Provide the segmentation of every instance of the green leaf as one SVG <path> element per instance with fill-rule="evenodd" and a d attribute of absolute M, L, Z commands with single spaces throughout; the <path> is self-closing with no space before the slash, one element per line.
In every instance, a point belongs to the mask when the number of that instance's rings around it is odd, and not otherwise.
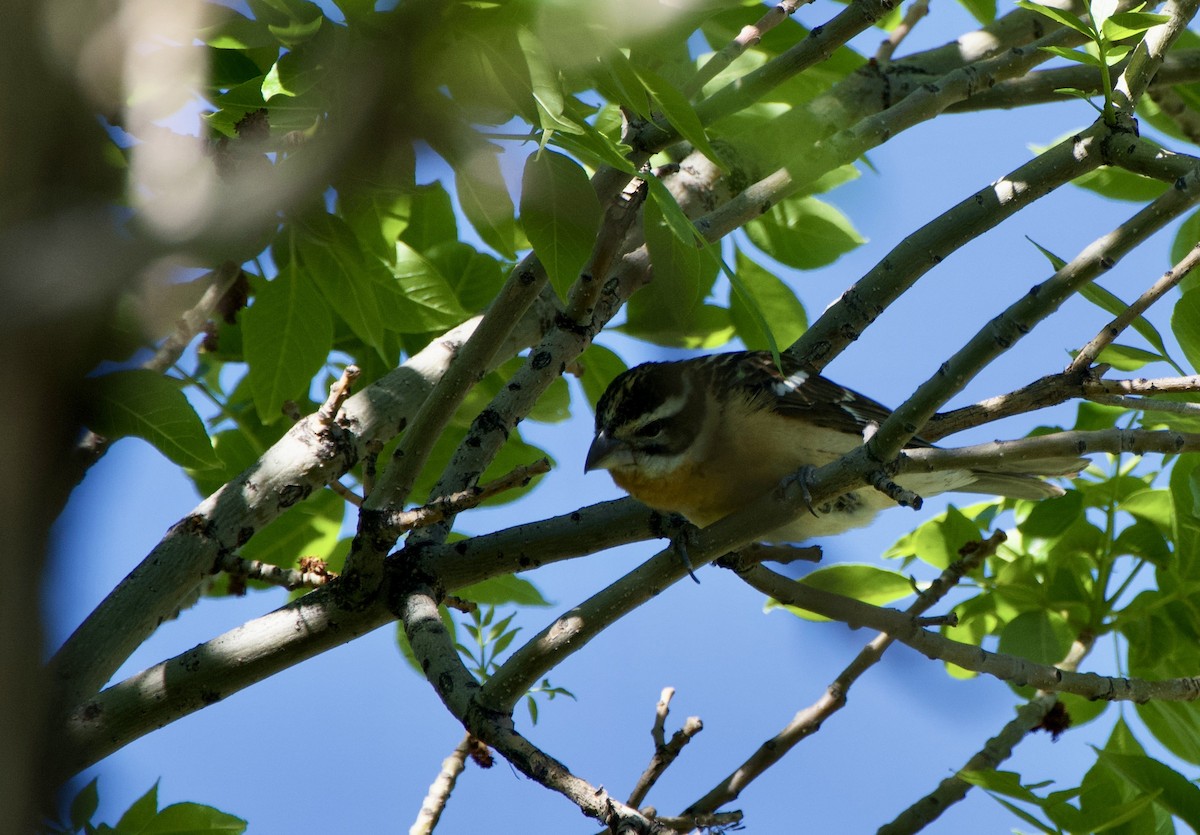
<path fill-rule="evenodd" d="M 282 417 L 281 407 L 285 400 L 301 400 L 307 396 L 314 376 L 327 359 L 332 346 L 333 328 L 326 302 L 311 280 L 289 263 L 282 268 L 274 280 L 261 284 L 254 301 L 241 315 L 246 360 L 249 365 L 248 377 L 258 418 L 265 423 L 273 423 Z"/>
<path fill-rule="evenodd" d="M 468 586 L 453 590 L 456 596 L 483 605 L 497 606 L 510 604 L 525 606 L 550 606 L 551 602 L 546 599 L 535 585 L 515 575 L 502 575 Z"/>
<path fill-rule="evenodd" d="M 139 437 L 150 443 L 171 461 L 185 468 L 204 469 L 220 466 L 203 423 L 181 390 L 182 382 L 148 370 L 137 369 L 112 373 L 86 380 L 83 388 L 89 405 L 85 423 L 94 431 L 110 440 L 131 436 Z"/>
<path fill-rule="evenodd" d="M 1146 756 L 1115 753 L 1098 749 L 1099 760 L 1144 794 L 1156 795 L 1155 802 L 1173 815 L 1179 818 L 1194 830 L 1200 831 L 1200 790 L 1185 777 L 1161 762 Z"/>
<path fill-rule="evenodd" d="M 1028 241 L 1034 245 L 1051 264 L 1055 271 L 1060 270 L 1066 265 L 1067 261 L 1039 244 L 1028 236 L 1025 236 Z M 1085 289 L 1080 291 L 1087 297 L 1086 289 L 1095 285 L 1085 285 Z"/>
<path fill-rule="evenodd" d="M 725 165 L 709 142 L 701 120 L 684 95 L 668 81 L 645 67 L 634 66 L 634 70 L 644 86 L 651 94 L 659 106 L 665 118 L 678 133 L 718 167 L 724 169 Z"/>
<path fill-rule="evenodd" d="M 463 311 L 471 313 L 483 311 L 492 302 L 503 285 L 505 268 L 503 264 L 491 256 L 477 251 L 465 243 L 447 241 L 431 248 L 424 253 L 436 270 L 452 284 L 452 289 Z"/>
<path fill-rule="evenodd" d="M 546 270 L 554 287 L 564 298 L 589 258 L 601 220 L 601 207 L 585 172 L 576 162 L 561 154 L 546 149 L 529 157 L 525 167 L 520 205 L 522 221 L 526 235 Z"/>
<path fill-rule="evenodd" d="M 840 564 L 815 570 L 797 582 L 801 584 L 842 595 L 874 605 L 884 605 L 914 594 L 912 582 L 902 574 L 866 564 Z M 792 606 L 783 606 L 790 612 L 804 619 L 816 621 L 825 621 L 829 619 Z M 768 610 L 782 605 L 770 600 Z"/>
<path fill-rule="evenodd" d="M 1064 47 L 1052 46 L 1044 46 L 1038 48 L 1042 51 L 1057 56 L 1066 60 L 1094 67 L 1100 67 L 1102 62 L 1099 57 L 1089 52 Z"/>
<path fill-rule="evenodd" d="M 627 56 L 621 51 L 613 49 L 599 65 L 593 76 L 596 80 L 598 89 L 609 99 L 618 103 L 646 120 L 651 119 L 650 94 Z"/>
<path fill-rule="evenodd" d="M 735 290 L 730 299 L 730 316 L 739 337 L 748 349 L 769 349 L 771 341 L 763 334 L 761 324 L 765 325 L 777 345 L 789 346 L 807 329 L 807 319 L 804 307 L 790 287 L 766 269 L 752 260 L 738 249 L 735 264 L 737 281 L 734 285 Z"/>
<path fill-rule="evenodd" d="M 1016 0 L 1016 6 L 1038 13 L 1072 29 L 1086 36 L 1091 40 L 1095 40 L 1095 33 L 1091 26 L 1070 12 L 1060 9 L 1041 5 L 1025 0 Z"/>
<path fill-rule="evenodd" d="M 1000 652 L 1021 657 L 1040 664 L 1056 664 L 1064 658 L 1074 639 L 1074 632 L 1062 616 L 1055 612 L 1040 610 L 1024 612 L 1004 626 L 1000 634 L 999 647 Z"/>
<path fill-rule="evenodd" d="M 940 569 L 945 569 L 958 558 L 960 549 L 969 542 L 978 541 L 981 534 L 979 526 L 954 506 L 950 506 L 945 513 L 924 523 L 914 531 L 898 540 L 883 556 L 890 558 L 914 556 L 926 563 Z"/>
<path fill-rule="evenodd" d="M 1065 495 L 1035 503 L 1018 526 L 1023 536 L 1050 539 L 1057 537 L 1067 531 L 1083 512 L 1082 494 L 1077 491 L 1068 491 Z"/>
<path fill-rule="evenodd" d="M 961 0 L 963 6 L 978 22 L 984 25 L 988 25 L 994 22 L 996 14 L 996 4 L 995 0 Z"/>
<path fill-rule="evenodd" d="M 570 133 L 582 133 L 582 129 L 566 115 L 562 83 L 556 71 L 551 66 L 544 55 L 544 43 L 526 27 L 518 27 L 517 32 L 517 39 L 527 63 L 532 96 L 537 108 L 540 126 L 544 130 L 560 131 Z"/>
<path fill-rule="evenodd" d="M 1188 362 L 1193 369 L 1200 369 L 1200 289 L 1190 289 L 1182 294 L 1173 309 L 1171 323 L 1173 332 L 1181 347 Z"/>
<path fill-rule="evenodd" d="M 296 228 L 303 234 L 297 234 L 291 239 L 297 259 L 294 273 L 302 284 L 317 288 L 328 309 L 332 309 L 361 340 L 376 351 L 385 362 L 391 360 L 385 339 L 386 328 L 381 298 L 383 291 L 381 283 L 388 280 L 386 268 L 364 255 L 357 239 L 347 224 L 337 216 L 321 213 L 296 221 Z"/>
<path fill-rule="evenodd" d="M 1105 347 L 1097 357 L 1097 363 L 1108 364 L 1121 371 L 1134 371 L 1154 362 L 1165 361 L 1164 357 L 1158 353 L 1114 343 Z"/>
<path fill-rule="evenodd" d="M 627 319 L 621 330 L 659 344 L 687 347 L 715 347 L 731 339 L 733 330 L 728 311 L 703 303 L 713 285 L 720 265 L 709 249 L 700 247 L 694 233 L 684 241 L 670 224 L 672 213 L 664 212 L 657 200 L 650 200 L 643 207 L 643 224 L 647 247 L 654 267 L 653 280 L 632 297 L 627 307 Z"/>
<path fill-rule="evenodd" d="M 383 296 L 384 314 L 393 329 L 405 333 L 420 333 L 442 330 L 458 324 L 469 317 L 462 307 L 448 281 L 430 261 L 403 242 L 397 242 L 395 263 L 389 268 L 395 281 L 386 286 Z"/>
<path fill-rule="evenodd" d="M 320 490 L 315 494 L 287 509 L 240 548 L 238 553 L 241 557 L 287 568 L 297 567 L 301 557 L 310 556 L 325 558 L 338 542 L 345 513 L 346 500 L 329 490 Z"/>
<path fill-rule="evenodd" d="M 82 829 L 90 823 L 98 808 L 99 802 L 98 777 L 93 779 L 78 792 L 71 802 L 69 812 L 69 819 L 71 826 L 75 829 Z"/>
<path fill-rule="evenodd" d="M 1172 243 L 1170 257 L 1172 265 L 1180 263 L 1194 247 L 1200 246 L 1200 210 L 1188 216 L 1180 226 Z M 1185 292 L 1193 288 L 1200 273 L 1194 267 L 1183 279 L 1179 286 Z"/>
<path fill-rule="evenodd" d="M 1155 26 L 1170 21 L 1169 15 L 1144 12 L 1128 11 L 1113 14 L 1104 21 L 1101 27 L 1101 31 L 1104 38 L 1109 41 L 1119 41 L 1131 36 L 1139 34 Z"/>
<path fill-rule="evenodd" d="M 458 241 L 458 233 L 455 214 L 449 195 L 439 182 L 420 187 L 408 198 L 407 206 L 396 205 L 393 209 L 393 216 L 405 225 L 398 233 L 399 239 L 418 252 L 423 252 L 435 245 L 447 241 Z"/>
<path fill-rule="evenodd" d="M 158 783 L 156 782 L 147 792 L 138 799 L 123 813 L 116 826 L 117 832 L 123 835 L 143 832 L 158 813 L 158 799 L 157 795 Z"/>
<path fill-rule="evenodd" d="M 755 245 L 780 262 L 798 269 L 813 269 L 833 263 L 842 255 L 866 242 L 847 217 L 833 206 L 814 197 L 790 197 L 780 202 L 767 214 L 746 224 L 746 232 Z"/>
<path fill-rule="evenodd" d="M 1079 293 L 1087 300 L 1110 313 L 1115 317 L 1122 315 L 1130 306 L 1115 295 L 1095 282 L 1085 284 Z M 1131 323 L 1134 330 L 1149 342 L 1164 357 L 1174 365 L 1173 361 L 1169 359 L 1169 355 L 1161 335 L 1155 327 L 1143 316 L 1139 316 Z M 1184 371 L 1176 367 L 1182 375 Z M 1062 268 L 1060 264 L 1056 269 Z"/>
<path fill-rule="evenodd" d="M 1161 181 L 1132 172 L 1109 166 L 1103 166 L 1074 179 L 1072 183 L 1077 186 L 1094 192 L 1110 199 L 1143 203 L 1155 199 L 1167 190 L 1168 184 Z"/>
<path fill-rule="evenodd" d="M 1157 740 L 1174 755 L 1192 764 L 1200 764 L 1200 716 L 1194 704 L 1175 702 L 1151 701 L 1136 706 L 1138 715 Z"/>
<path fill-rule="evenodd" d="M 246 821 L 213 808 L 195 803 L 178 803 L 164 808 L 138 835 L 201 835 L 201 833 L 231 833 L 235 835 L 245 832 L 247 825 Z"/>
<path fill-rule="evenodd" d="M 514 259 L 516 250 L 516 226 L 513 204 L 499 166 L 498 150 L 489 147 L 479 149 L 454 166 L 456 190 L 463 212 L 483 241 L 507 259 Z"/>
<path fill-rule="evenodd" d="M 593 342 L 580 356 L 578 363 L 583 370 L 580 380 L 586 397 L 593 408 L 611 381 L 617 376 L 627 370 L 627 366 L 621 358 L 609 349 Z"/>

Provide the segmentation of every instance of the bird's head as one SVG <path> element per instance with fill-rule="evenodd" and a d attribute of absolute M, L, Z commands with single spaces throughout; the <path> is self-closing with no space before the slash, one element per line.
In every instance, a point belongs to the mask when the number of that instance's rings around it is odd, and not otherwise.
<path fill-rule="evenodd" d="M 585 471 L 608 469 L 620 484 L 623 476 L 649 478 L 668 476 L 680 465 L 686 452 L 695 440 L 703 416 L 704 394 L 685 364 L 676 362 L 644 364 L 629 370 L 616 377 L 599 400 L 596 411 L 596 433 L 586 458 Z"/>

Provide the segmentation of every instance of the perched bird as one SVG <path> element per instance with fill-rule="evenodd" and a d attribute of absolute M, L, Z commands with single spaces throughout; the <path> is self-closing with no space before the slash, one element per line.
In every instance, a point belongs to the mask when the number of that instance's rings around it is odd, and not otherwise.
<path fill-rule="evenodd" d="M 782 373 L 768 352 L 735 352 L 673 362 L 645 363 L 616 376 L 596 405 L 596 435 L 587 454 L 585 471 L 607 469 L 617 485 L 651 508 L 680 514 L 701 528 L 758 500 L 804 467 L 821 467 L 861 444 L 891 412 L 875 401 L 801 369 L 784 356 Z M 1064 490 L 1038 477 L 1076 474 L 1088 463 L 1085 459 L 1057 458 L 1013 463 L 1013 469 L 965 469 L 901 475 L 896 482 L 923 497 L 955 491 L 1037 500 L 1062 495 Z M 822 503 L 764 538 L 768 542 L 798 542 L 868 524 L 880 510 L 896 505 L 880 491 L 865 487 Z M 914 438 L 909 447 L 930 447 L 930 443 Z"/>

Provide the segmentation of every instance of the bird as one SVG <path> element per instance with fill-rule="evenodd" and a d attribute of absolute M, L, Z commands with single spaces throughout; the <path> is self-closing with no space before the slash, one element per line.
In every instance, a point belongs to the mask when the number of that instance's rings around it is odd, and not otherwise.
<path fill-rule="evenodd" d="M 701 529 L 761 499 L 783 482 L 831 462 L 862 444 L 892 412 L 880 403 L 807 370 L 783 353 L 779 365 L 767 351 L 739 351 L 668 362 L 651 362 L 635 366 L 614 378 L 596 404 L 595 433 L 586 457 L 584 471 L 607 470 L 616 484 L 642 503 L 661 512 L 678 514 Z M 895 482 L 922 497 L 953 491 L 1035 500 L 1061 496 L 1066 491 L 1040 477 L 1077 475 L 1087 464 L 1087 459 L 1063 457 L 996 465 L 995 469 L 962 469 L 902 474 Z M 765 542 L 797 543 L 866 525 L 881 511 L 897 504 L 877 489 L 867 486 L 822 502 L 761 539 Z M 919 438 L 911 439 L 908 449 L 934 446 Z"/>

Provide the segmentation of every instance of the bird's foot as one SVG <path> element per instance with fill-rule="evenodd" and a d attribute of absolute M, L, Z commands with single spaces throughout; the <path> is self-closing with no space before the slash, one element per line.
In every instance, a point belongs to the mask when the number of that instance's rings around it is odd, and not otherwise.
<path fill-rule="evenodd" d="M 699 580 L 694 572 L 694 566 L 689 555 L 689 546 L 695 543 L 696 534 L 699 529 L 679 514 L 660 513 L 658 535 L 670 540 L 672 548 L 681 560 L 688 574 L 695 583 L 699 584 Z"/>
<path fill-rule="evenodd" d="M 813 482 L 816 469 L 813 465 L 804 465 L 798 470 L 784 478 L 781 487 L 785 492 L 790 492 L 794 485 L 800 492 L 800 497 L 805 508 L 815 517 L 819 516 L 812 502 L 811 486 Z"/>

